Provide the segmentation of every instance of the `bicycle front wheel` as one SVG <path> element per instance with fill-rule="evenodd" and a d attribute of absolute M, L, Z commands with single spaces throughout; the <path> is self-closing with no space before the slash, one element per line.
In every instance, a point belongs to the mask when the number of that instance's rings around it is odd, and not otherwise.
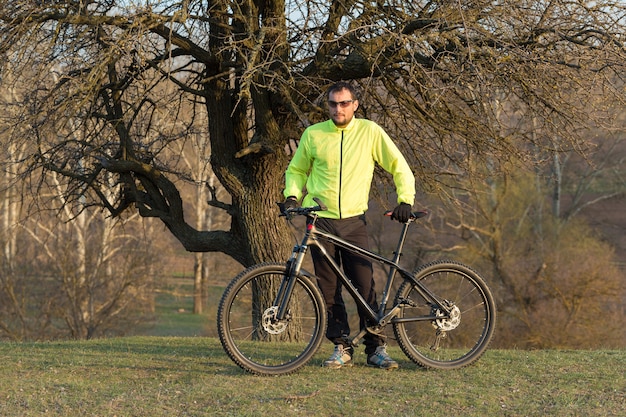
<path fill-rule="evenodd" d="M 413 282 L 407 280 L 399 287 L 395 303 L 402 305 L 401 313 L 393 324 L 394 333 L 403 352 L 413 361 L 423 367 L 439 369 L 454 369 L 466 366 L 477 360 L 487 348 L 495 330 L 496 310 L 494 299 L 488 287 L 478 274 L 470 268 L 459 263 L 448 261 L 437 261 L 422 267 L 415 272 L 415 279 L 421 283 L 441 302 L 449 309 L 450 313 L 446 313 L 430 300 L 424 298 Z"/>
<path fill-rule="evenodd" d="M 316 352 L 323 339 L 326 322 L 326 312 L 323 299 L 317 285 L 306 276 L 300 275 L 294 278 L 293 289 L 288 301 L 285 317 L 279 320 L 275 318 L 280 306 L 275 305 L 276 298 L 287 273 L 285 264 L 265 263 L 248 268 L 233 279 L 224 292 L 218 308 L 218 334 L 223 347 L 231 359 L 243 369 L 251 373 L 261 375 L 279 375 L 293 372 L 308 362 Z"/>

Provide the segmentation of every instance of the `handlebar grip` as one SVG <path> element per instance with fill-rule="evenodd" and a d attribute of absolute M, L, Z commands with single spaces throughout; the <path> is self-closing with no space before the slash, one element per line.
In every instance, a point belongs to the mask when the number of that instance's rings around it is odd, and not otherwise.
<path fill-rule="evenodd" d="M 318 198 L 316 197 L 312 199 L 319 205 L 312 207 L 296 207 L 285 209 L 284 203 L 276 202 L 279 207 L 280 211 L 279 217 L 286 217 L 290 219 L 295 215 L 307 215 L 313 212 L 322 211 L 327 211 L 327 206 Z"/>
<path fill-rule="evenodd" d="M 318 205 L 320 209 L 320 211 L 325 211 L 327 210 L 327 206 L 325 206 L 325 205 L 318 197 L 314 197 L 313 199 Z"/>
<path fill-rule="evenodd" d="M 411 218 L 416 219 L 418 219 L 427 216 L 429 213 L 430 212 L 426 210 L 422 210 L 420 211 L 416 211 L 411 213 Z M 391 210 L 389 210 L 384 213 L 384 216 L 390 217 L 393 213 L 393 211 Z"/>

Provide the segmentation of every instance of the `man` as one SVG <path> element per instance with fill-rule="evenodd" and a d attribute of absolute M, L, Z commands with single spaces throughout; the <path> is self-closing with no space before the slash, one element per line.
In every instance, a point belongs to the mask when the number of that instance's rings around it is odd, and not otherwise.
<path fill-rule="evenodd" d="M 327 211 L 319 212 L 318 228 L 335 234 L 360 247 L 369 248 L 365 216 L 375 164 L 392 174 L 396 189 L 398 205 L 393 211 L 392 218 L 401 222 L 407 222 L 410 216 L 415 194 L 415 180 L 410 168 L 401 153 L 381 127 L 371 121 L 354 117 L 359 104 L 356 92 L 350 84 L 340 81 L 329 88 L 326 95 L 328 108 L 331 119 L 311 126 L 304 131 L 297 149 L 285 173 L 285 208 L 296 207 L 306 188 L 303 206 L 312 206 L 314 197 L 319 198 L 328 207 Z M 316 276 L 327 306 L 328 322 L 326 337 L 335 344 L 334 354 L 322 364 L 333 369 L 352 365 L 353 348 L 347 339 L 350 334 L 347 315 L 341 292 L 342 288 L 335 273 L 321 255 L 319 249 L 313 246 L 311 250 Z M 349 253 L 326 243 L 325 248 L 337 261 L 369 305 L 378 311 L 372 265 L 367 259 Z M 387 355 L 384 338 L 367 332 L 364 342 L 368 365 L 386 369 L 398 368 L 398 364 Z M 365 315 L 359 312 L 361 329 L 367 325 Z"/>

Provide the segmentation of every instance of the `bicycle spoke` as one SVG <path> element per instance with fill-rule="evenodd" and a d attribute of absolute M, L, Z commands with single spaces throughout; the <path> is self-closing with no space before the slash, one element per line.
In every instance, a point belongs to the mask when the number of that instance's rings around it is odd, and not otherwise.
<path fill-rule="evenodd" d="M 234 361 L 244 369 L 252 373 L 273 375 L 292 372 L 304 364 L 314 354 L 322 339 L 325 322 L 325 311 L 321 297 L 315 285 L 305 278 L 298 278 L 295 283 L 285 318 L 281 320 L 276 319 L 277 307 L 273 306 L 278 290 L 286 272 L 284 265 L 268 264 L 244 272 L 226 289 L 218 311 L 218 331 L 224 348 Z"/>
<path fill-rule="evenodd" d="M 411 299 L 414 307 L 404 306 L 401 315 L 403 323 L 394 323 L 394 329 L 400 345 L 407 356 L 422 366 L 445 369 L 464 366 L 476 360 L 485 350 L 491 338 L 495 321 L 495 307 L 492 297 L 484 283 L 474 271 L 460 264 L 444 261 L 440 261 L 426 266 L 416 273 L 416 278 L 452 311 L 449 317 L 445 311 L 423 298 L 412 283 L 406 281 L 398 292 L 398 299 Z M 433 320 L 423 321 L 405 321 L 408 319 L 426 316 L 432 315 Z"/>

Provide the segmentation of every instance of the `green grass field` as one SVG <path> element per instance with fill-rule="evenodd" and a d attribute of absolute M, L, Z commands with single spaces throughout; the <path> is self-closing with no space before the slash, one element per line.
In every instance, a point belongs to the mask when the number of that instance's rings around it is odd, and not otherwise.
<path fill-rule="evenodd" d="M 399 361 L 401 368 L 395 371 L 383 371 L 366 367 L 363 352 L 357 353 L 355 367 L 337 370 L 324 369 L 318 366 L 332 349 L 326 343 L 312 362 L 293 375 L 278 377 L 257 377 L 244 373 L 230 361 L 216 338 L 136 336 L 132 337 L 79 341 L 0 344 L 0 416 L 259 416 L 336 416 L 357 415 L 390 416 L 626 416 L 626 351 L 537 351 L 491 350 L 474 366 L 454 371 L 424 371 L 406 360 L 397 348 L 389 348 L 392 355 Z"/>
<path fill-rule="evenodd" d="M 216 325 L 217 307 L 225 286 L 209 286 L 209 302 L 202 314 L 193 314 L 193 285 L 190 279 L 176 279 L 170 281 L 167 285 L 163 285 L 155 299 L 155 319 L 132 330 L 129 334 L 136 335 L 179 337 L 192 336 L 217 336 Z"/>
<path fill-rule="evenodd" d="M 192 303 L 188 281 L 175 281 L 157 297 L 155 321 L 139 327 L 133 336 L 98 340 L 25 343 L 0 342 L 0 416 L 200 416 L 341 416 L 354 415 L 385 416 L 626 416 L 626 351 L 540 351 L 490 350 L 474 366 L 454 371 L 425 371 L 408 361 L 396 345 L 388 349 L 401 366 L 399 370 L 387 372 L 366 367 L 362 350 L 356 354 L 354 368 L 330 370 L 318 366 L 332 351 L 330 343 L 324 343 L 314 360 L 294 375 L 279 377 L 259 377 L 250 375 L 241 370 L 227 357 L 215 335 L 215 314 L 222 287 L 212 287 L 210 307 L 201 315 L 191 315 Z"/>

